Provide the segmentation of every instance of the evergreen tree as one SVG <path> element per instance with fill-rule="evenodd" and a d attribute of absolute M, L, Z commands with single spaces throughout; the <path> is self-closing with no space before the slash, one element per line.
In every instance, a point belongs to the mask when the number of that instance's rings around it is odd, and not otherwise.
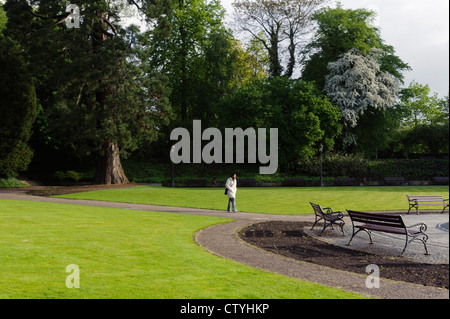
<path fill-rule="evenodd" d="M 0 145 L 0 177 L 4 177 L 8 178 L 16 176 L 18 172 L 26 170 L 33 156 L 33 152 L 27 144 L 31 136 L 33 124 L 36 116 L 36 97 L 34 87 L 30 75 L 28 74 L 25 61 L 22 56 L 22 49 L 11 40 L 0 34 Z"/>
<path fill-rule="evenodd" d="M 19 41 L 26 50 L 28 60 L 32 61 L 30 69 L 37 82 L 37 92 L 46 120 L 51 141 L 81 157 L 93 154 L 98 155 L 98 164 L 95 182 L 102 184 L 112 184 L 129 182 L 121 166 L 121 157 L 126 156 L 144 142 L 154 140 L 158 135 L 158 128 L 167 124 L 170 118 L 170 107 L 168 101 L 167 79 L 157 70 L 150 72 L 144 72 L 141 67 L 142 63 L 135 52 L 136 40 L 139 30 L 135 27 L 125 28 L 121 26 L 121 11 L 127 6 L 135 6 L 151 20 L 155 14 L 162 14 L 153 7 L 163 0 L 154 2 L 142 1 L 130 1 L 126 4 L 119 1 L 88 1 L 78 2 L 80 19 L 80 28 L 69 28 L 66 22 L 72 17 L 63 4 L 48 0 L 34 1 L 31 7 L 27 1 L 9 0 L 5 5 L 9 22 L 6 32 Z"/>

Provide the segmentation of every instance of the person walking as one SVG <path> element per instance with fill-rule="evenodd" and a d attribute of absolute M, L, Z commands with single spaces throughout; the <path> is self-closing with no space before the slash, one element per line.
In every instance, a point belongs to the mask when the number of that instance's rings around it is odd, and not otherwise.
<path fill-rule="evenodd" d="M 227 194 L 229 199 L 228 203 L 227 212 L 232 212 L 231 209 L 232 208 L 234 213 L 235 212 L 239 212 L 236 209 L 236 200 L 237 184 L 236 175 L 234 172 L 228 179 L 226 182 L 225 186 L 227 190 Z"/>

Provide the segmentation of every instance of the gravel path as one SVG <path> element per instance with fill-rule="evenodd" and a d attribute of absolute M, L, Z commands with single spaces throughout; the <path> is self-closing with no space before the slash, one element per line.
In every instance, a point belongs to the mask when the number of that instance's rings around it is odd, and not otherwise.
<path fill-rule="evenodd" d="M 249 245 L 237 238 L 236 233 L 239 229 L 258 222 L 274 220 L 285 221 L 314 221 L 314 215 L 274 215 L 250 213 L 229 213 L 211 210 L 124 203 L 55 198 L 27 195 L 25 190 L 0 190 L 0 199 L 22 200 L 69 204 L 152 211 L 232 218 L 236 221 L 209 227 L 198 232 L 194 237 L 196 243 L 215 255 L 230 259 L 249 266 L 298 279 L 303 280 L 358 293 L 369 297 L 389 299 L 449 299 L 449 290 L 438 288 L 380 279 L 380 288 L 368 289 L 365 284 L 367 276 L 333 269 L 309 263 L 297 261 L 267 252 Z"/>

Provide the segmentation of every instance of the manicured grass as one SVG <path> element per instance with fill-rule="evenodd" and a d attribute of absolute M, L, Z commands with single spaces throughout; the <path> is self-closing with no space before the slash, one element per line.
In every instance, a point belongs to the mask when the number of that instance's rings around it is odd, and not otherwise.
<path fill-rule="evenodd" d="M 277 214 L 296 214 L 313 213 L 309 202 L 314 202 L 325 207 L 331 207 L 336 211 L 344 211 L 348 209 L 365 211 L 408 210 L 407 194 L 441 194 L 448 199 L 449 191 L 449 186 L 412 186 L 410 187 L 327 187 L 275 188 L 238 188 L 237 199 L 237 207 L 240 211 L 247 212 Z M 225 210 L 228 201 L 223 189 L 201 188 L 171 188 L 151 186 L 138 186 L 132 188 L 107 190 L 63 195 L 58 197 L 136 203 L 169 206 L 188 207 Z M 439 209 L 439 206 L 433 206 L 426 209 Z"/>
<path fill-rule="evenodd" d="M 211 225 L 229 221 L 222 218 L 151 212 L 36 202 L 0 200 L 0 298 L 189 298 L 359 298 L 359 295 L 258 270 L 210 254 L 193 242 L 193 235 L 198 230 Z M 80 289 L 66 287 L 66 267 L 71 264 L 79 265 L 80 272 Z M 153 189 L 143 188 L 148 193 Z"/>

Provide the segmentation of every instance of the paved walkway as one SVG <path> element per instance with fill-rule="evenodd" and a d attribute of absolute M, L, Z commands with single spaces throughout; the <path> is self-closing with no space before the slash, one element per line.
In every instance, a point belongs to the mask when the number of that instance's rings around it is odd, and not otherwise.
<path fill-rule="evenodd" d="M 239 229 L 258 222 L 274 220 L 283 221 L 306 221 L 311 222 L 315 219 L 313 215 L 274 215 L 250 213 L 227 213 L 219 211 L 198 209 L 123 203 L 42 197 L 27 195 L 25 190 L 0 190 L 0 199 L 23 200 L 116 208 L 188 214 L 232 218 L 234 221 L 209 227 L 198 232 L 195 236 L 195 242 L 213 254 L 239 262 L 263 270 L 307 281 L 358 293 L 369 297 L 391 299 L 449 299 L 449 291 L 445 289 L 380 279 L 380 288 L 368 289 L 365 284 L 367 275 L 352 273 L 294 260 L 267 252 L 248 244 L 237 238 L 236 233 Z M 336 244 L 340 244 L 334 235 L 329 234 L 324 238 Z M 448 214 L 445 214 L 446 221 L 440 223 L 442 227 L 439 231 L 445 232 L 445 224 L 448 220 Z M 448 263 L 448 232 L 447 236 L 447 246 L 441 250 L 447 252 L 446 259 Z M 387 244 L 393 239 L 388 238 Z"/>

